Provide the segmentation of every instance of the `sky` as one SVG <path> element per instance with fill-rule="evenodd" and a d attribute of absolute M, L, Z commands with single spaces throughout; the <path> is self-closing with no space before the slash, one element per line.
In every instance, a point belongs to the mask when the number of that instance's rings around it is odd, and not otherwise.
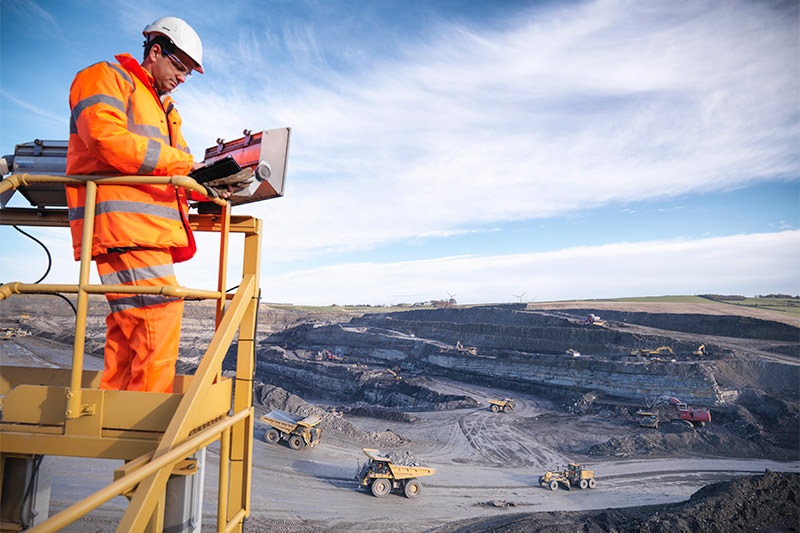
<path fill-rule="evenodd" d="M 219 138 L 237 139 L 243 129 L 292 128 L 284 197 L 234 207 L 233 214 L 252 215 L 265 221 L 261 282 L 263 301 L 312 305 L 412 303 L 453 297 L 460 304 L 695 294 L 800 294 L 800 31 L 797 1 L 683 0 L 492 1 L 452 0 L 170 2 L 0 0 L 0 155 L 13 153 L 16 143 L 68 137 L 68 89 L 77 70 L 124 52 L 140 57 L 143 27 L 163 15 L 181 16 L 197 31 L 203 41 L 205 75 L 196 74 L 174 94 L 189 146 L 198 157 Z M 35 282 L 48 264 L 42 247 L 8 227 L 1 227 L 0 282 Z M 190 288 L 216 288 L 218 238 L 198 233 L 199 252 L 192 261 L 175 266 L 179 281 Z M 46 244 L 55 263 L 44 283 L 76 283 L 77 268 L 65 228 L 25 228 Z M 240 271 L 241 240 L 234 237 L 228 281 L 233 286 Z M 9 205 L 23 208 L 28 203 L 17 194 Z"/>

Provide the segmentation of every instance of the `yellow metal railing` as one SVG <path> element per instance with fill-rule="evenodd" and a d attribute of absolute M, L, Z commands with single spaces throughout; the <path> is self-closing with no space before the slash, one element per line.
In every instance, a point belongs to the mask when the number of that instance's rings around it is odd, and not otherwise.
<path fill-rule="evenodd" d="M 35 183 L 85 184 L 86 194 L 78 285 L 48 285 L 13 282 L 0 286 L 0 300 L 18 294 L 49 293 L 77 293 L 77 311 L 72 362 L 67 386 L 62 371 L 41 372 L 19 367 L 3 367 L 0 390 L 3 400 L 3 417 L 0 421 L 0 453 L 53 454 L 87 457 L 121 458 L 129 461 L 121 478 L 91 496 L 75 504 L 38 526 L 35 531 L 57 531 L 110 499 L 138 485 L 117 530 L 122 531 L 162 531 L 165 484 L 177 463 L 214 441 L 220 440 L 220 459 L 217 531 L 241 531 L 243 519 L 249 515 L 253 417 L 252 388 L 261 245 L 261 221 L 251 217 L 231 217 L 229 203 L 220 199 L 209 199 L 223 207 L 220 215 L 192 215 L 189 222 L 193 230 L 220 232 L 219 277 L 217 291 L 190 289 L 179 286 L 143 287 L 88 284 L 97 187 L 106 184 L 169 184 L 205 194 L 205 188 L 187 176 L 53 176 L 17 174 L 0 181 L 0 193 Z M 107 293 L 163 294 L 170 297 L 215 299 L 217 304 L 215 333 L 194 376 L 176 376 L 176 394 L 96 390 L 97 373 L 82 371 L 88 295 Z M 244 233 L 244 255 L 242 280 L 232 298 L 224 293 L 229 232 Z M 11 208 L 0 211 L 0 224 L 69 226 L 64 209 L 44 216 L 41 210 Z M 237 330 L 239 334 L 235 381 L 221 377 L 221 364 Z M 144 410 L 137 413 L 135 405 L 142 405 Z"/>

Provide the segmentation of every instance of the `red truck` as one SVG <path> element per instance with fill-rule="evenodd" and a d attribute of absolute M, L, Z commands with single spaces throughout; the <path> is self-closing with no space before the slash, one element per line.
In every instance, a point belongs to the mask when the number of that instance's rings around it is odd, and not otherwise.
<path fill-rule="evenodd" d="M 688 422 L 695 426 L 703 427 L 706 422 L 711 422 L 711 414 L 709 409 L 689 406 L 685 403 L 674 397 L 661 397 L 657 405 L 671 404 L 675 409 L 680 419 Z"/>

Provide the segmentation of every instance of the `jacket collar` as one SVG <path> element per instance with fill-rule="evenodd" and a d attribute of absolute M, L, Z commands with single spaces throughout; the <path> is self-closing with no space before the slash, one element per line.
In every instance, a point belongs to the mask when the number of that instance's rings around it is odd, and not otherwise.
<path fill-rule="evenodd" d="M 172 101 L 170 97 L 166 94 L 159 96 L 154 86 L 154 78 L 147 70 L 142 67 L 140 63 L 129 54 L 118 54 L 115 57 L 121 66 L 127 71 L 138 78 L 158 101 L 164 105 L 167 100 Z"/>
<path fill-rule="evenodd" d="M 152 75 L 140 65 L 141 64 L 129 54 L 120 54 L 115 56 L 115 58 L 123 68 L 134 75 L 148 87 L 154 90 L 154 79 Z"/>

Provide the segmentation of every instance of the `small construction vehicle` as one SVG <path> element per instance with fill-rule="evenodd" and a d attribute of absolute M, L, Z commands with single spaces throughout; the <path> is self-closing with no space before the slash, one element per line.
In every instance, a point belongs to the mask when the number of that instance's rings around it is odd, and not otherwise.
<path fill-rule="evenodd" d="M 431 475 L 435 473 L 435 469 L 425 467 L 394 465 L 390 458 L 378 455 L 378 449 L 363 448 L 363 452 L 370 459 L 360 467 L 356 480 L 361 487 L 369 487 L 373 495 L 380 498 L 388 495 L 392 489 L 402 489 L 403 494 L 408 498 L 416 498 L 422 491 L 422 484 L 417 478 Z"/>
<path fill-rule="evenodd" d="M 326 360 L 329 361 L 337 361 L 342 362 L 347 361 L 346 356 L 342 356 L 331 352 L 326 349 L 321 351 L 318 351 L 314 358 L 318 361 Z"/>
<path fill-rule="evenodd" d="M 692 354 L 695 356 L 702 356 L 707 355 L 707 351 L 705 345 L 706 344 L 701 344 Z"/>
<path fill-rule="evenodd" d="M 659 356 L 669 354 L 674 355 L 672 348 L 668 346 L 662 346 L 654 350 L 644 349 L 639 349 L 631 351 L 631 355 L 638 356 L 638 355 L 645 356 Z"/>
<path fill-rule="evenodd" d="M 403 378 L 399 375 L 393 370 L 389 368 L 388 368 L 386 369 L 385 369 L 384 373 L 388 373 L 392 375 L 393 376 L 395 380 L 400 380 Z"/>
<path fill-rule="evenodd" d="M 557 489 L 560 484 L 569 490 L 575 485 L 582 489 L 592 489 L 596 487 L 595 475 L 593 471 L 584 469 L 580 464 L 575 463 L 571 463 L 562 470 L 554 472 L 547 472 L 543 475 L 539 477 L 539 483 L 542 487 L 547 488 L 553 491 Z"/>
<path fill-rule="evenodd" d="M 296 450 L 306 447 L 313 447 L 320 441 L 321 429 L 317 426 L 321 421 L 320 416 L 312 415 L 305 417 L 292 415 L 284 411 L 276 409 L 259 418 L 272 427 L 265 432 L 265 442 L 275 444 L 282 440 L 287 441 L 290 448 Z"/>
<path fill-rule="evenodd" d="M 603 320 L 598 316 L 593 314 L 589 314 L 581 323 L 585 325 L 592 325 L 604 327 L 607 327 L 608 325 L 607 321 Z"/>
<path fill-rule="evenodd" d="M 507 412 L 511 412 L 514 408 L 514 399 L 506 398 L 502 400 L 489 400 L 489 408 L 492 412 L 496 413 L 500 411 Z"/>
<path fill-rule="evenodd" d="M 695 427 L 703 427 L 706 423 L 711 421 L 711 414 L 709 409 L 705 408 L 697 408 L 689 406 L 677 398 L 670 396 L 663 396 L 658 398 L 655 405 L 658 407 L 665 405 L 673 406 L 676 411 L 679 419 Z"/>
<path fill-rule="evenodd" d="M 636 413 L 638 421 L 639 426 L 641 427 L 657 429 L 659 420 L 657 412 L 639 410 Z"/>
<path fill-rule="evenodd" d="M 456 346 L 457 351 L 461 352 L 466 353 L 473 356 L 477 356 L 477 348 L 475 347 L 468 346 L 462 345 L 461 341 L 457 341 Z"/>

